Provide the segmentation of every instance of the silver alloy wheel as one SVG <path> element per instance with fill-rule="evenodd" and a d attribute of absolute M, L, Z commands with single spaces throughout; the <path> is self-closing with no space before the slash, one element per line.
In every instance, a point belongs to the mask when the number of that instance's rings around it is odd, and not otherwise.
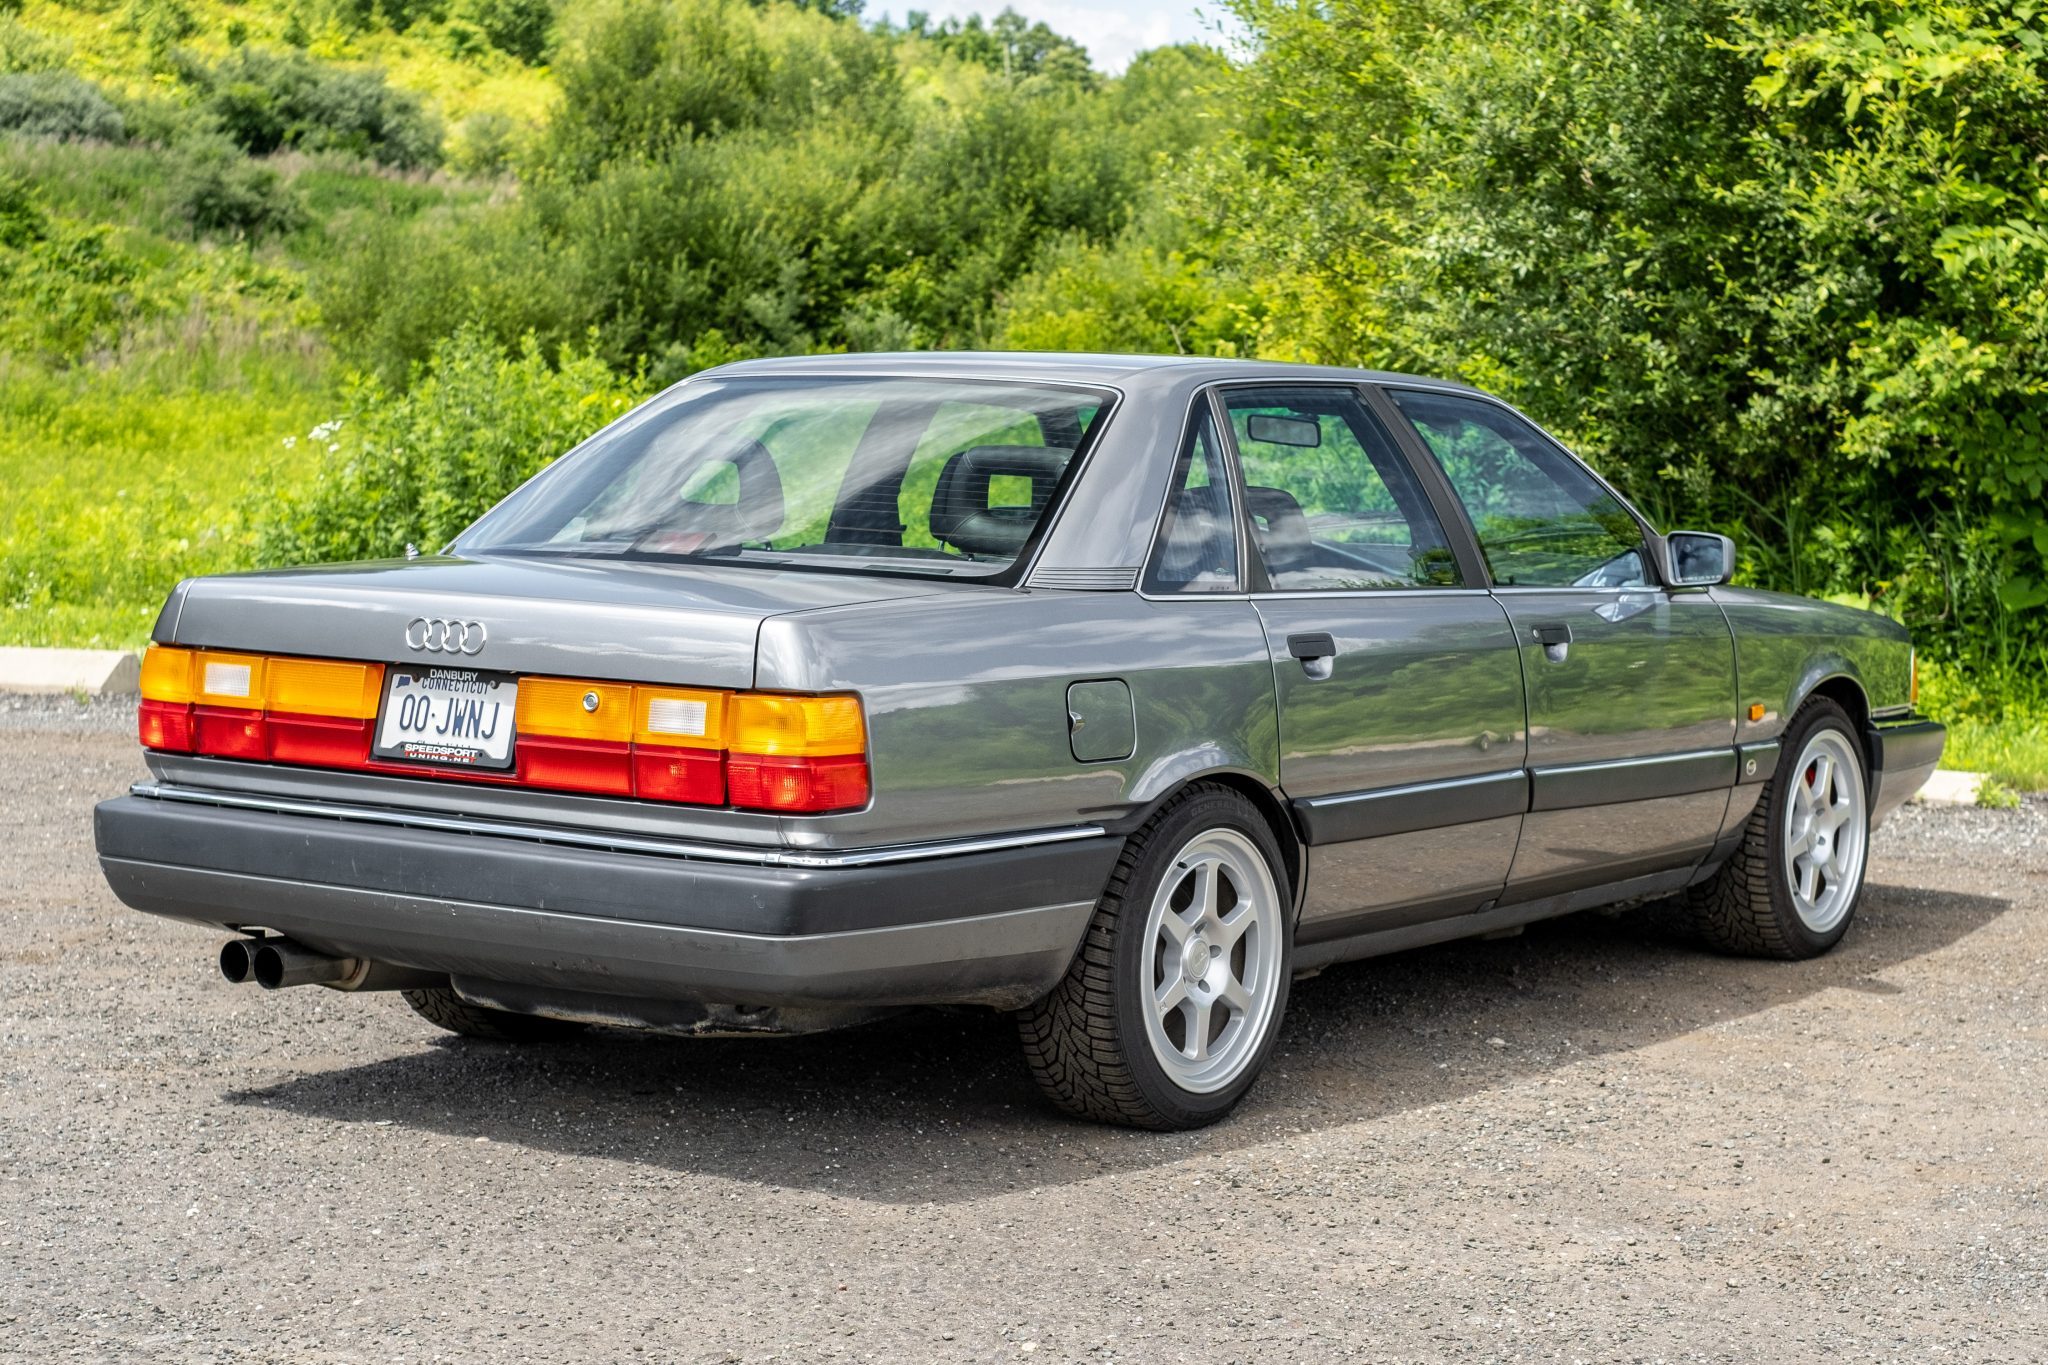
<path fill-rule="evenodd" d="M 1837 730 L 1824 728 L 1812 735 L 1790 773 L 1792 785 L 1786 803 L 1782 835 L 1785 870 L 1795 910 L 1804 927 L 1816 934 L 1827 934 L 1838 926 L 1853 904 L 1863 871 L 1866 848 L 1865 792 L 1861 769 L 1848 737 Z"/>
<path fill-rule="evenodd" d="M 1273 873 L 1255 843 L 1236 829 L 1216 828 L 1197 833 L 1175 856 L 1150 906 L 1145 930 L 1144 981 L 1146 1034 L 1155 1058 L 1176 1086 L 1193 1093 L 1212 1093 L 1233 1083 L 1257 1054 L 1271 1021 L 1280 986 L 1283 908 Z"/>

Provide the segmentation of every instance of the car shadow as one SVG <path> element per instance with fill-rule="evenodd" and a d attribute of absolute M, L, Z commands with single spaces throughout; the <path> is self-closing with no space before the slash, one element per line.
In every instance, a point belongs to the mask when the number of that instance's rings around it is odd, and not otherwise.
<path fill-rule="evenodd" d="M 1520 938 L 1454 943 L 1346 965 L 1296 983 L 1277 1051 L 1248 1103 L 1227 1122 L 1194 1134 L 1150 1134 L 1072 1122 L 1045 1109 L 1024 1072 L 1008 1019 L 985 1014 L 924 1012 L 838 1033 L 787 1039 L 672 1039 L 599 1029 L 574 1042 L 514 1048 L 448 1038 L 417 1052 L 226 1094 L 227 1101 L 341 1122 L 394 1124 L 451 1137 L 484 1138 L 556 1154 L 647 1163 L 671 1170 L 897 1204 L 946 1203 L 1068 1183 L 1450 1101 L 1600 1056 L 1642 1049 L 1735 1018 L 1835 990 L 1899 993 L 1882 972 L 1959 940 L 2010 908 L 2006 899 L 1900 886 L 1871 886 L 1853 932 L 1832 955 L 1800 964 L 1709 955 L 1676 941 L 1660 927 L 1657 906 L 1620 914 L 1593 912 L 1536 925 Z"/>

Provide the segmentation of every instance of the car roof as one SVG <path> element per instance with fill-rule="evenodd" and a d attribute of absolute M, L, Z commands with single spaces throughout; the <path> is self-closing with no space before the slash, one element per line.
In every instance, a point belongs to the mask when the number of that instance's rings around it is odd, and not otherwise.
<path fill-rule="evenodd" d="M 926 351 L 861 353 L 776 357 L 735 362 L 702 373 L 721 376 L 809 374 L 826 375 L 890 375 L 1001 378 L 1138 387 L 1154 382 L 1257 380 L 1342 380 L 1354 382 L 1413 383 L 1476 392 L 1469 385 L 1423 376 L 1386 371 L 1259 360 L 1105 353 Z"/>

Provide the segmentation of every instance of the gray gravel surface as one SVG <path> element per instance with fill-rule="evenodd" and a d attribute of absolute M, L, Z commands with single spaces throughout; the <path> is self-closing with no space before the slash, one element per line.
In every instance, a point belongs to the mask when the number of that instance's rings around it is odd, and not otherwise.
<path fill-rule="evenodd" d="M 1666 941 L 1649 913 L 1575 917 L 1510 940 L 1458 944 L 1334 970 L 1297 986 L 1279 1054 L 1244 1111 L 1209 1132 L 1165 1137 L 1080 1126 L 1038 1106 L 1001 1019 L 936 1015 L 805 1041 L 683 1042 L 611 1033 L 525 1051 L 440 1037 L 394 998 L 226 987 L 213 976 L 214 935 L 124 911 L 105 890 L 91 859 L 90 806 L 142 772 L 127 733 L 68 703 L 31 720 L 0 712 L 0 918 L 0 1357 L 10 1360 L 567 1361 L 2040 1361 L 2048 1358 L 2048 999 L 2048 811 L 1907 811 L 1876 838 L 1873 884 L 1851 937 L 1828 959 L 1790 965 L 1714 958 Z"/>

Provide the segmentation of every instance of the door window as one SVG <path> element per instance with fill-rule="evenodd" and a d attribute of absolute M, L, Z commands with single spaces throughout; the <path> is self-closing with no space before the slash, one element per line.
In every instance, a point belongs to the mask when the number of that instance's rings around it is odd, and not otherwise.
<path fill-rule="evenodd" d="M 1489 403 L 1438 393 L 1395 390 L 1391 396 L 1437 457 L 1472 522 L 1491 576 L 1497 585 L 1612 588 L 1648 586 L 1648 568 L 1641 528 L 1625 506 L 1566 454 L 1506 410 Z"/>
<path fill-rule="evenodd" d="M 1147 592 L 1162 594 L 1236 591 L 1239 584 L 1237 536 L 1222 451 L 1206 398 L 1177 460 L 1159 535 L 1144 586 Z"/>
<path fill-rule="evenodd" d="M 1444 532 L 1416 477 L 1354 389 L 1332 387 L 1279 387 L 1225 390 L 1225 401 L 1244 474 L 1244 508 L 1271 587 L 1277 590 L 1375 590 L 1459 586 L 1461 578 Z"/>

